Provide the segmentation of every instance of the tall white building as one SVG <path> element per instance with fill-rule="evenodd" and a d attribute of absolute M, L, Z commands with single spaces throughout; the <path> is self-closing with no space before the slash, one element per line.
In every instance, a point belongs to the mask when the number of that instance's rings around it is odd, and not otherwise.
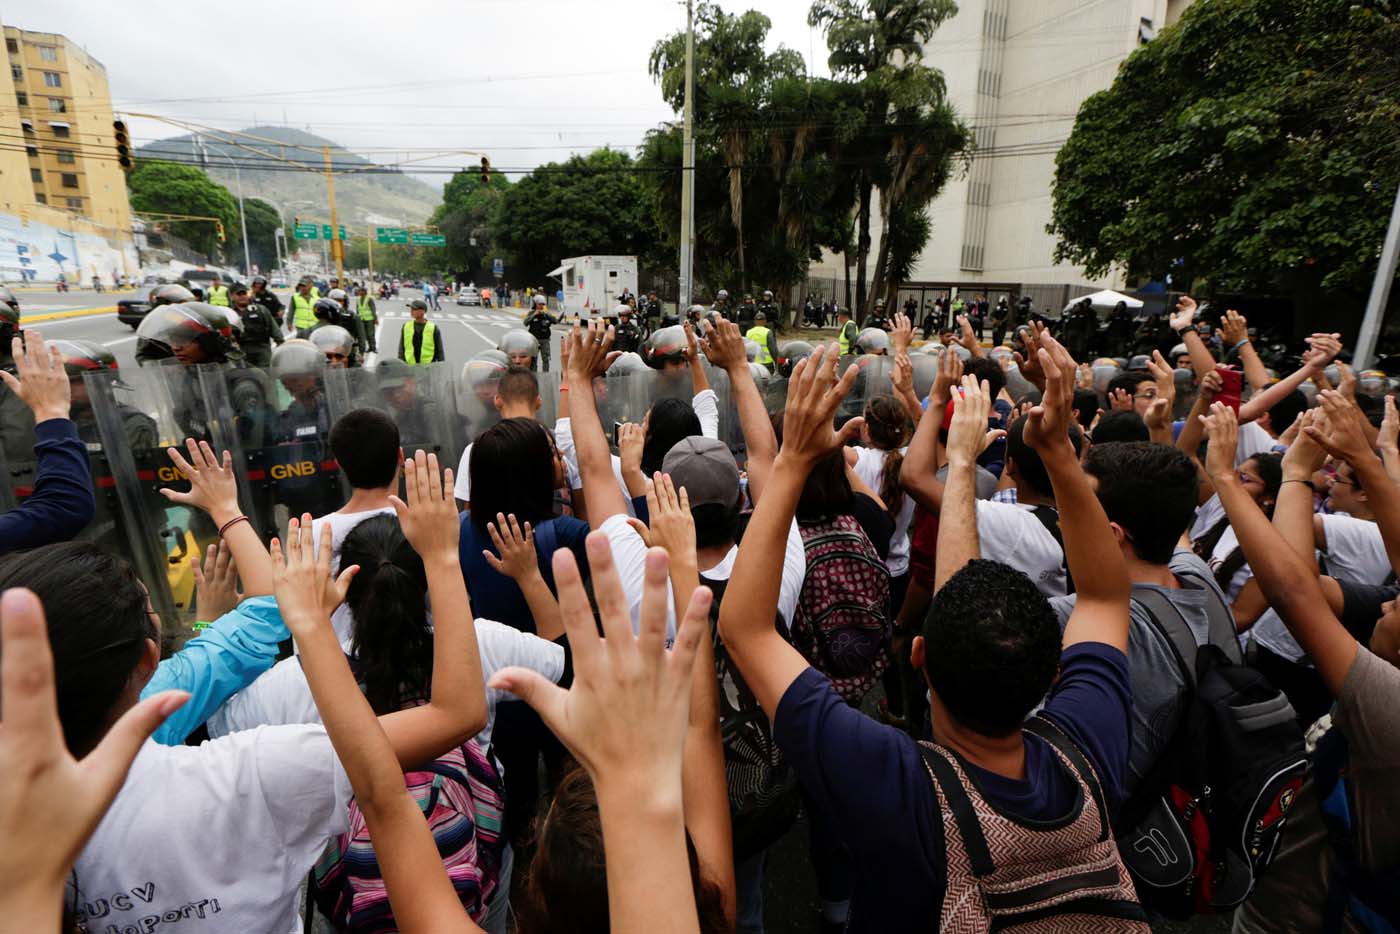
<path fill-rule="evenodd" d="M 1058 306 L 1074 294 L 1123 285 L 1119 272 L 1091 281 L 1079 267 L 1053 263 L 1055 240 L 1045 229 L 1051 218 L 1051 191 L 1057 150 L 1067 140 L 1080 104 L 1090 95 L 1110 86 L 1122 61 L 1136 48 L 1177 19 L 1193 0 L 959 0 L 959 12 L 939 28 L 924 50 L 923 61 L 944 73 L 951 104 L 975 133 L 977 153 L 968 172 L 950 183 L 928 208 L 933 233 L 898 301 L 928 299 L 956 288 L 959 293 L 1030 294 L 1038 307 Z"/>

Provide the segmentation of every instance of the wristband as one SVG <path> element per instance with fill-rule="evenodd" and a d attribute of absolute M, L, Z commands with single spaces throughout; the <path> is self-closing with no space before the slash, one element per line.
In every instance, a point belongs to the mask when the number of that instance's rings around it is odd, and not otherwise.
<path fill-rule="evenodd" d="M 241 522 L 247 522 L 251 523 L 250 519 L 245 515 L 240 515 L 230 520 L 220 527 L 218 534 L 221 540 L 229 528 Z"/>
<path fill-rule="evenodd" d="M 1309 479 L 1286 479 L 1282 481 L 1280 485 L 1290 483 L 1302 483 L 1315 493 L 1317 492 L 1315 483 Z"/>
<path fill-rule="evenodd" d="M 1228 353 L 1232 354 L 1239 350 L 1242 347 L 1250 343 L 1250 338 L 1246 338 L 1239 341 L 1230 347 Z"/>
<path fill-rule="evenodd" d="M 1177 330 L 1175 333 L 1184 340 L 1188 332 L 1189 333 L 1198 333 L 1193 325 L 1189 325 Z"/>

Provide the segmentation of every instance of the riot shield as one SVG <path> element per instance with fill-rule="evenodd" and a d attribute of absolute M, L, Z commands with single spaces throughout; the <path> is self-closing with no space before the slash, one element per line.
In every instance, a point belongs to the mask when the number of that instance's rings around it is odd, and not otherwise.
<path fill-rule="evenodd" d="M 862 415 L 869 400 L 877 395 L 888 394 L 893 390 L 890 373 L 894 359 L 886 355 L 862 355 L 842 357 L 838 364 L 838 376 L 844 376 L 847 368 L 853 366 L 858 368 L 858 374 L 851 390 L 838 409 L 836 419 L 838 428 L 852 418 Z"/>
<path fill-rule="evenodd" d="M 441 465 L 455 467 L 466 444 L 465 429 L 458 415 L 456 369 L 444 362 L 425 366 L 380 366 L 373 368 L 334 369 L 326 371 L 330 419 L 332 424 L 349 411 L 361 408 L 372 408 L 388 414 L 397 424 L 405 457 L 411 458 L 420 450 L 437 455 Z"/>

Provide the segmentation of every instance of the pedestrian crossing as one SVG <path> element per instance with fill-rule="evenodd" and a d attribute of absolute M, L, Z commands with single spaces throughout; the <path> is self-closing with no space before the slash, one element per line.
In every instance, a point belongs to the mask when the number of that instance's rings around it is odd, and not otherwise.
<path fill-rule="evenodd" d="M 443 311 L 443 312 L 429 312 L 429 320 L 440 321 L 457 321 L 493 325 L 510 328 L 521 326 L 521 319 L 508 313 L 478 313 Z M 381 319 L 407 320 L 411 318 L 410 314 L 406 312 L 391 311 L 380 314 Z"/>

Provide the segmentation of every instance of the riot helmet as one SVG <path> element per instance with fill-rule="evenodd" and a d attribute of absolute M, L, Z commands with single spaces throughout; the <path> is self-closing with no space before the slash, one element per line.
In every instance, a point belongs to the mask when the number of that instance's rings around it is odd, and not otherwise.
<path fill-rule="evenodd" d="M 151 306 L 161 306 L 169 304 L 192 302 L 196 300 L 194 293 L 187 288 L 177 283 L 171 283 L 158 286 L 152 290 L 149 296 Z"/>
<path fill-rule="evenodd" d="M 20 306 L 18 300 L 10 289 L 6 287 L 0 287 L 0 343 L 0 357 L 10 352 L 10 340 L 20 331 Z"/>
<path fill-rule="evenodd" d="M 136 359 L 141 363 L 175 357 L 185 364 L 222 361 L 230 346 L 228 338 L 220 333 L 218 326 L 204 313 L 205 305 L 193 301 L 159 306 L 148 312 L 137 329 Z"/>
<path fill-rule="evenodd" d="M 80 379 L 83 373 L 118 369 L 118 364 L 114 355 L 102 345 L 88 340 L 59 339 L 47 341 L 48 346 L 59 351 L 65 371 L 70 379 Z"/>
<path fill-rule="evenodd" d="M 343 288 L 335 288 L 328 291 L 326 298 L 342 304 L 348 301 L 348 294 Z"/>
<path fill-rule="evenodd" d="M 660 329 L 653 333 L 646 343 L 644 350 L 646 363 L 653 368 L 660 369 L 668 365 L 687 362 L 688 339 L 683 327 L 676 325 Z"/>
<path fill-rule="evenodd" d="M 313 314 L 317 320 L 328 323 L 334 323 L 344 314 L 344 310 L 339 303 L 327 297 L 323 297 L 316 300 L 313 305 Z"/>
<path fill-rule="evenodd" d="M 325 358 L 327 366 L 334 368 L 344 368 L 348 366 L 355 347 L 355 340 L 347 330 L 337 325 L 325 324 L 312 330 L 309 337 L 310 341 Z"/>
<path fill-rule="evenodd" d="M 489 403 L 494 399 L 499 381 L 510 366 L 509 359 L 506 354 L 498 350 L 487 350 L 479 353 L 465 363 L 462 372 L 462 382 L 463 388 L 472 392 L 480 399 Z"/>
<path fill-rule="evenodd" d="M 532 298 L 532 304 L 536 306 L 547 306 L 547 297 L 542 293 L 536 292 Z"/>
<path fill-rule="evenodd" d="M 271 359 L 271 374 L 278 379 L 301 376 L 313 376 L 322 372 L 326 366 L 326 358 L 322 351 L 311 341 L 306 339 L 289 339 L 274 350 Z"/>
<path fill-rule="evenodd" d="M 778 374 L 784 378 L 791 377 L 793 369 L 797 363 L 811 355 L 814 351 L 813 345 L 805 341 L 795 340 L 782 345 L 777 363 Z"/>
<path fill-rule="evenodd" d="M 887 354 L 889 349 L 889 334 L 881 328 L 867 327 L 860 332 L 855 343 L 857 352 L 863 354 Z"/>
<path fill-rule="evenodd" d="M 268 282 L 267 278 L 260 274 L 254 276 L 251 281 L 251 285 L 258 285 L 260 284 L 266 286 Z"/>
<path fill-rule="evenodd" d="M 717 292 L 716 299 L 722 301 L 727 301 L 729 297 L 729 293 L 725 289 L 721 289 Z"/>
<path fill-rule="evenodd" d="M 1143 370 L 1147 369 L 1148 363 L 1152 358 L 1145 354 L 1136 354 L 1129 358 L 1126 369 L 1131 370 Z"/>
<path fill-rule="evenodd" d="M 606 372 L 606 377 L 623 377 L 639 373 L 644 373 L 649 371 L 648 363 L 638 354 L 633 352 L 625 352 L 615 359 Z"/>
<path fill-rule="evenodd" d="M 764 290 L 762 294 L 764 301 L 771 301 L 773 298 L 773 292 L 770 290 Z"/>
<path fill-rule="evenodd" d="M 761 349 L 759 344 L 755 341 L 745 338 L 743 341 L 748 362 L 752 363 L 756 361 L 758 355 Z"/>
<path fill-rule="evenodd" d="M 217 333 L 229 342 L 229 346 L 226 351 L 236 349 L 243 332 L 243 325 L 241 317 L 231 306 L 215 306 L 197 302 L 189 304 L 198 309 L 210 322 Z"/>
<path fill-rule="evenodd" d="M 505 332 L 496 349 L 506 355 L 510 364 L 529 369 L 534 367 L 540 349 L 539 342 L 532 334 L 522 329 L 513 329 Z"/>
<path fill-rule="evenodd" d="M 771 374 L 769 370 L 766 366 L 750 361 L 749 366 L 750 372 L 756 384 L 762 385 L 771 378 Z"/>

